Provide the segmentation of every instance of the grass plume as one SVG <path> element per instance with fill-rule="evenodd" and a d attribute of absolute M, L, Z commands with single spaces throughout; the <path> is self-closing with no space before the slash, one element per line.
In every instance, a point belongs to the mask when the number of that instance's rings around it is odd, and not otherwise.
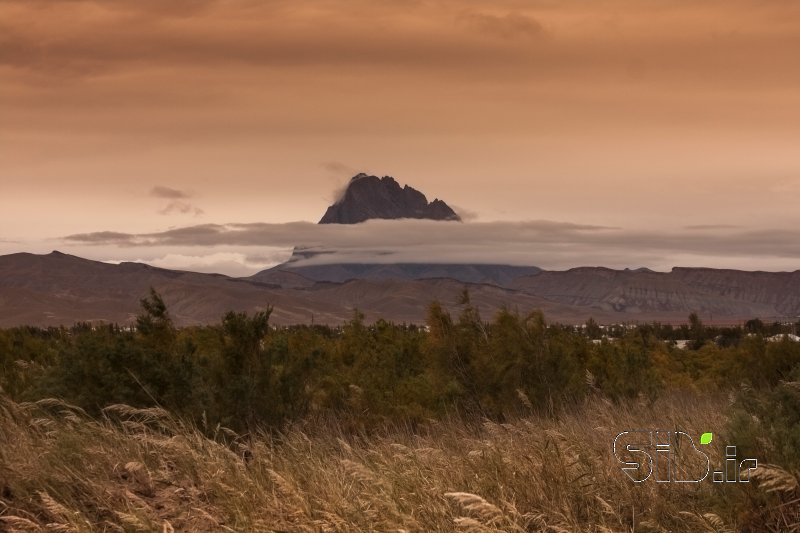
<path fill-rule="evenodd" d="M 109 406 L 97 419 L 59 400 L 20 404 L 0 396 L 0 529 L 15 531 L 572 531 L 603 532 L 658 531 L 742 531 L 747 519 L 735 506 L 719 505 L 719 488 L 711 484 L 633 484 L 621 472 L 611 453 L 612 438 L 621 430 L 640 427 L 703 428 L 724 443 L 724 397 L 683 395 L 667 395 L 652 404 L 637 402 L 616 406 L 596 398 L 554 417 L 525 416 L 505 423 L 454 420 L 432 421 L 415 429 L 389 427 L 369 433 L 351 433 L 332 420 L 305 421 L 277 434 L 235 435 L 220 429 L 216 440 L 160 409 L 137 409 L 120 405 Z M 797 481 L 793 474 L 771 466 L 748 488 L 731 487 L 726 490 L 759 490 L 779 492 L 784 502 L 796 497 Z"/>

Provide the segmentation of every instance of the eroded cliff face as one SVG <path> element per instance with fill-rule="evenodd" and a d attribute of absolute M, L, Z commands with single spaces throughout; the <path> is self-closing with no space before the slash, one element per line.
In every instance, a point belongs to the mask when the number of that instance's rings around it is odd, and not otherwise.
<path fill-rule="evenodd" d="M 424 194 L 407 185 L 401 187 L 394 178 L 387 176 L 380 178 L 362 173 L 353 177 L 341 198 L 329 207 L 319 224 L 353 224 L 372 219 L 401 219 L 405 218 L 460 221 L 460 217 L 443 201 L 438 199 L 429 202 Z"/>
<path fill-rule="evenodd" d="M 701 268 L 675 268 L 669 273 L 646 271 L 618 270 L 596 267 L 582 267 L 561 272 L 545 271 L 535 275 L 518 278 L 510 287 L 564 304 L 621 312 L 650 314 L 690 311 L 708 312 L 718 316 L 800 316 L 800 272 L 751 272 L 732 270 Z"/>

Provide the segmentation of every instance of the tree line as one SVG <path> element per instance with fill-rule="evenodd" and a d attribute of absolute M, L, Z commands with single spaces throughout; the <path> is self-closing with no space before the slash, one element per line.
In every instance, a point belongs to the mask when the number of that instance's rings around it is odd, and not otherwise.
<path fill-rule="evenodd" d="M 358 428 L 398 420 L 409 424 L 450 414 L 471 415 L 500 419 L 529 411 L 550 414 L 595 392 L 617 401 L 632 398 L 654 398 L 666 388 L 703 390 L 737 388 L 743 383 L 756 390 L 775 388 L 790 380 L 800 360 L 800 342 L 767 342 L 768 335 L 783 328 L 752 321 L 737 328 L 709 328 L 693 315 L 685 326 L 642 325 L 631 328 L 602 329 L 592 320 L 583 328 L 548 323 L 540 311 L 523 314 L 504 308 L 485 321 L 465 293 L 457 317 L 435 302 L 429 305 L 425 326 L 392 323 L 382 320 L 368 325 L 357 310 L 344 326 L 301 325 L 277 329 L 269 325 L 271 308 L 254 314 L 229 312 L 215 325 L 176 328 L 160 295 L 153 291 L 143 300 L 135 328 L 78 324 L 70 328 L 20 327 L 0 330 L 0 388 L 19 402 L 55 396 L 95 413 L 109 404 L 121 403 L 139 407 L 160 406 L 203 427 L 225 426 L 240 431 L 276 427 L 307 416 L 347 415 Z M 691 341 L 687 350 L 676 347 L 673 341 L 678 334 Z"/>

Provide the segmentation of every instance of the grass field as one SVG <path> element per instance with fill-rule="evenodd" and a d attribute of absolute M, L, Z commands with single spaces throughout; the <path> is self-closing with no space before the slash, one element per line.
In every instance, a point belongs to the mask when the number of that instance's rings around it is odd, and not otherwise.
<path fill-rule="evenodd" d="M 110 405 L 98 420 L 56 399 L 21 405 L 2 398 L 0 405 L 0 524 L 10 531 L 677 531 L 780 531 L 790 526 L 784 507 L 762 508 L 744 502 L 769 484 L 716 486 L 712 483 L 684 484 L 632 483 L 621 471 L 610 450 L 614 435 L 629 428 L 654 427 L 712 431 L 724 443 L 726 397 L 672 394 L 648 405 L 643 402 L 620 406 L 597 397 L 555 417 L 523 416 L 509 423 L 432 421 L 414 429 L 395 427 L 367 434 L 344 431 L 337 421 L 314 420 L 293 427 L 278 435 L 241 436 L 218 427 L 214 439 L 159 410 Z M 795 478 L 779 470 L 775 475 L 789 485 Z"/>

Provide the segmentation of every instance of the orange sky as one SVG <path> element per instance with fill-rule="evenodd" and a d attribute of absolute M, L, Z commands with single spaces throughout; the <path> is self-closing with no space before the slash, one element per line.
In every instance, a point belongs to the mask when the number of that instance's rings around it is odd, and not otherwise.
<path fill-rule="evenodd" d="M 390 176 L 448 202 L 478 222 L 544 220 L 617 227 L 622 231 L 685 231 L 686 226 L 730 225 L 759 230 L 793 231 L 800 223 L 800 3 L 795 0 L 345 0 L 103 0 L 0 0 L 0 253 L 62 249 L 101 259 L 164 259 L 164 253 L 105 246 L 78 247 L 61 236 L 100 231 L 143 233 L 208 223 L 317 221 L 343 182 L 360 170 Z M 673 259 L 719 267 L 720 263 L 696 254 Z M 245 252 L 213 249 L 191 254 L 196 257 Z M 742 266 L 788 268 L 783 260 Z M 153 191 L 157 186 L 181 192 L 176 198 Z"/>

